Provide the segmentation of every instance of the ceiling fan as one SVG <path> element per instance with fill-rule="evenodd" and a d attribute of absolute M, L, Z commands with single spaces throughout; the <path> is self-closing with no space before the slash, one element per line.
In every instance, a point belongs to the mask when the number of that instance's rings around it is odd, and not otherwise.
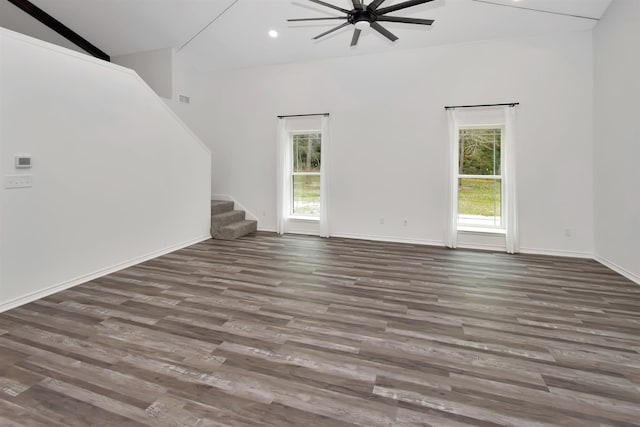
<path fill-rule="evenodd" d="M 345 27 L 353 24 L 355 28 L 351 42 L 351 46 L 356 46 L 358 42 L 362 30 L 369 26 L 393 42 L 399 38 L 383 27 L 379 22 L 393 22 L 424 25 L 430 26 L 435 20 L 388 16 L 386 15 L 392 12 L 430 2 L 435 0 L 410 0 L 386 7 L 379 8 L 385 0 L 374 0 L 368 5 L 365 4 L 365 0 L 351 0 L 353 4 L 354 9 L 348 10 L 320 0 L 308 0 L 314 3 L 322 5 L 339 11 L 346 14 L 346 16 L 336 17 L 287 19 L 288 22 L 335 20 L 346 20 L 347 22 L 341 24 L 330 30 L 320 34 L 312 39 L 316 40 Z"/>

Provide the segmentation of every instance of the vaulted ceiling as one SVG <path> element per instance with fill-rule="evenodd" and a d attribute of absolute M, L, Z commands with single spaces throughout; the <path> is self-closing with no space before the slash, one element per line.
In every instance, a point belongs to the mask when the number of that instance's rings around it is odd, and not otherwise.
<path fill-rule="evenodd" d="M 306 0 L 67 0 L 30 0 L 50 14 L 112 56 L 169 47 L 180 48 L 196 34 L 199 34 L 178 52 L 195 67 L 208 70 L 300 61 L 389 51 L 399 49 L 503 38 L 586 30 L 593 28 L 612 0 L 440 0 L 392 13 L 396 16 L 436 19 L 432 27 L 390 23 L 384 25 L 400 38 L 394 44 L 372 30 L 364 32 L 357 47 L 349 47 L 353 28 L 349 26 L 317 41 L 311 39 L 336 25 L 335 21 L 287 24 L 286 18 L 337 16 L 338 12 Z M 345 9 L 352 9 L 351 0 L 324 0 Z M 278 31 L 279 37 L 269 38 L 269 29 Z M 399 3 L 404 0 L 386 0 L 385 6 Z"/>

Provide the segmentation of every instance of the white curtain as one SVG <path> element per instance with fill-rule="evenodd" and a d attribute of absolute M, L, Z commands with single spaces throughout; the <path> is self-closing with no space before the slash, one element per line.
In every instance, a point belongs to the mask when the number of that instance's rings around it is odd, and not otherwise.
<path fill-rule="evenodd" d="M 330 235 L 328 211 L 328 187 L 329 187 L 327 179 L 327 160 L 329 157 L 330 144 L 329 125 L 329 116 L 322 116 L 321 123 L 321 156 L 320 179 L 321 184 L 320 193 L 320 237 L 328 238 Z"/>
<path fill-rule="evenodd" d="M 447 233 L 445 241 L 445 245 L 450 248 L 456 248 L 457 242 L 457 229 L 458 207 L 458 183 L 456 178 L 459 165 L 458 132 L 457 114 L 455 109 L 447 109 L 449 132 L 449 161 L 450 167 L 449 174 L 449 189 Z"/>
<path fill-rule="evenodd" d="M 506 252 L 512 254 L 520 251 L 518 225 L 516 175 L 516 107 L 507 107 L 504 109 L 505 119 L 505 133 L 503 142 L 504 158 L 503 170 L 505 209 L 506 243 Z"/>
<path fill-rule="evenodd" d="M 278 234 L 285 234 L 287 227 L 288 212 L 290 212 L 289 187 L 289 181 L 291 178 L 291 168 L 290 155 L 291 145 L 289 141 L 289 133 L 287 127 L 286 119 L 282 118 L 278 119 L 277 142 L 277 189 L 277 225 L 276 230 Z"/>

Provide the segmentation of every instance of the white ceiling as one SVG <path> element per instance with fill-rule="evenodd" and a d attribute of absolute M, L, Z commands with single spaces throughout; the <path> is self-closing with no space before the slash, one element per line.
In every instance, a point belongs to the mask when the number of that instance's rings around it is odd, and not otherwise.
<path fill-rule="evenodd" d="M 371 30 L 363 34 L 356 48 L 349 47 L 353 28 L 348 27 L 318 41 L 310 40 L 316 35 L 334 27 L 340 22 L 287 24 L 286 18 L 337 16 L 332 10 L 305 0 L 236 0 L 195 0 L 31 0 L 36 4 L 112 56 L 167 47 L 180 47 L 227 8 L 231 7 L 178 53 L 196 67 L 209 70 L 311 60 L 322 58 L 381 52 L 399 49 L 501 38 L 528 36 L 559 32 L 587 30 L 596 25 L 596 20 L 532 11 L 521 8 L 530 8 L 595 18 L 600 18 L 612 0 L 485 0 L 489 2 L 518 7 L 507 7 L 471 0 L 441 0 L 396 12 L 392 15 L 432 19 L 436 21 L 431 28 L 415 25 L 384 23 L 386 27 L 400 38 L 394 44 Z M 350 0 L 324 0 L 348 10 L 352 8 Z M 280 35 L 277 39 L 269 38 L 267 32 L 276 29 Z M 383 6 L 399 3 L 404 0 L 387 0 Z"/>

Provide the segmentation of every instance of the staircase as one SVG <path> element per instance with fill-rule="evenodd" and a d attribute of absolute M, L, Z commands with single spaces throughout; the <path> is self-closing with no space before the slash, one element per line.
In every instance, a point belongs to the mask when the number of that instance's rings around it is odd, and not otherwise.
<path fill-rule="evenodd" d="M 234 210 L 234 201 L 211 200 L 211 236 L 215 239 L 232 240 L 241 237 L 257 230 L 257 220 L 245 220 L 245 211 L 241 210 Z"/>

